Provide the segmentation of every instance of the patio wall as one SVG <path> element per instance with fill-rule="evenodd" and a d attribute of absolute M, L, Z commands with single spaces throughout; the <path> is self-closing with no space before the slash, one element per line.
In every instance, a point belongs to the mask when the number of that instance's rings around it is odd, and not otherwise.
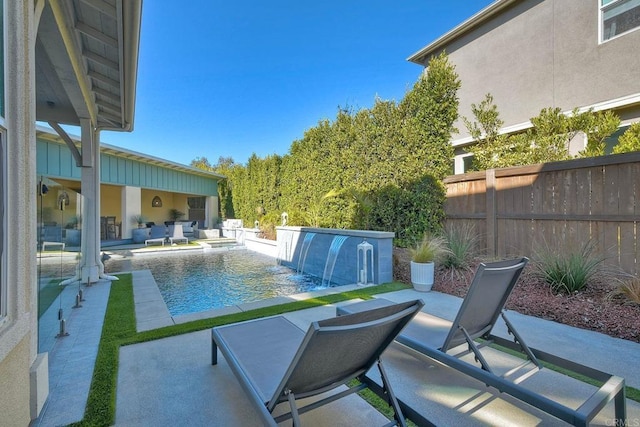
<path fill-rule="evenodd" d="M 372 245 L 373 263 L 369 258 L 367 262 L 367 282 L 377 284 L 387 283 L 393 281 L 392 260 L 392 244 L 394 233 L 373 231 L 282 226 L 277 228 L 277 254 L 278 262 L 293 269 L 322 278 L 324 274 L 330 252 L 336 250 L 335 264 L 331 278 L 331 282 L 339 284 L 353 284 L 358 282 L 360 272 L 363 268 L 362 252 L 358 252 L 358 245 L 365 241 Z M 336 243 L 343 240 L 338 250 Z"/>
<path fill-rule="evenodd" d="M 640 273 L 638 236 L 640 219 L 640 152 L 510 168 L 497 169 L 452 176 L 445 179 L 447 194 L 445 209 L 448 224 L 472 223 L 480 237 L 480 248 L 486 249 L 486 254 L 493 257 L 532 256 L 537 247 L 545 242 L 552 247 L 566 242 L 577 248 L 592 238 L 599 254 L 606 256 L 606 262 L 634 274 Z"/>
<path fill-rule="evenodd" d="M 260 238 L 258 236 L 259 230 L 255 229 L 241 228 L 236 228 L 234 231 L 234 236 L 237 242 L 244 245 L 248 249 L 271 257 L 276 259 L 278 252 L 276 241 Z"/>

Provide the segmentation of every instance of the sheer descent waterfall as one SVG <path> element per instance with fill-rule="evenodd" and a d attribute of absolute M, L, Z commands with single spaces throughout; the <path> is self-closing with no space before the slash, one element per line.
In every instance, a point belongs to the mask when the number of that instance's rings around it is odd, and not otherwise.
<path fill-rule="evenodd" d="M 348 238 L 348 236 L 335 236 L 332 242 L 328 253 L 323 276 L 322 281 L 322 286 L 329 286 L 337 258 L 337 257 L 343 244 Z"/>

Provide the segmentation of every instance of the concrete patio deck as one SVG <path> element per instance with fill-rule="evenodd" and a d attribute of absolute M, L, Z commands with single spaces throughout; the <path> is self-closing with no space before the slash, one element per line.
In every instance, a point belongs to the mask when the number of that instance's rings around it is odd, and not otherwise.
<path fill-rule="evenodd" d="M 219 365 L 210 366 L 211 340 L 209 330 L 120 348 L 116 426 L 152 426 L 199 425 L 252 426 L 262 424 L 223 358 L 219 355 Z M 497 392 L 450 369 L 407 353 L 394 344 L 385 354 L 385 362 L 397 395 L 436 425 L 564 425 L 559 421 Z M 35 426 L 58 426 L 81 420 L 83 414 L 109 288 L 109 282 L 87 287 L 85 308 L 74 311 L 68 322 L 70 337 L 59 339 L 50 355 L 51 371 L 49 400 Z M 625 378 L 628 385 L 640 389 L 640 372 L 637 368 L 640 344 L 613 338 L 605 335 L 510 312 L 510 318 L 530 345 Z M 305 298 L 308 294 L 277 298 L 193 315 L 171 317 L 149 271 L 135 271 L 134 276 L 134 293 L 138 331 L 146 330 L 181 322 Z M 304 415 L 303 421 L 312 426 L 381 425 L 385 419 L 358 396 L 351 396 Z M 535 376 L 534 386 L 571 405 L 579 405 L 578 401 L 591 387 L 545 370 Z M 461 302 L 459 298 L 435 292 L 425 293 L 405 290 L 378 296 L 397 302 L 420 298 L 425 301 L 424 311 L 449 319 L 454 316 Z M 336 304 L 284 314 L 288 319 L 305 330 L 311 321 L 334 316 Z M 627 408 L 629 425 L 640 424 L 640 405 L 629 400 Z M 607 407 L 596 421 L 602 425 L 612 425 L 613 410 Z M 507 336 L 504 326 L 500 325 L 497 335 Z M 342 286 L 339 291 L 350 289 Z"/>

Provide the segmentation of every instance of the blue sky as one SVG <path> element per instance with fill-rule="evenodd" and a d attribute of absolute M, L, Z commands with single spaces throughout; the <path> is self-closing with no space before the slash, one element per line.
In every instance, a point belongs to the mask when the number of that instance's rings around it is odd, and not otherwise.
<path fill-rule="evenodd" d="M 376 97 L 400 101 L 422 71 L 420 66 L 407 62 L 406 58 L 491 3 L 491 0 L 418 0 L 392 1 L 328 0 L 317 2 L 278 0 L 268 2 L 253 0 L 188 0 L 177 6 L 174 0 L 148 0 L 143 3 L 143 10 L 134 131 L 130 133 L 102 132 L 101 142 L 186 164 L 198 157 L 205 157 L 214 165 L 220 156 L 231 157 L 238 163 L 245 163 L 252 153 L 262 157 L 272 154 L 286 155 L 291 144 L 322 119 L 334 120 L 338 107 L 370 108 Z"/>

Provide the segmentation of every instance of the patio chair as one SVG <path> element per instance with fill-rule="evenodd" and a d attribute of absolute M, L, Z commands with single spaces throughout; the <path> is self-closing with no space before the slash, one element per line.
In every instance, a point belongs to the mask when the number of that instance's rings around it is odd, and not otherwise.
<path fill-rule="evenodd" d="M 299 415 L 368 387 L 365 383 L 334 393 L 298 409 L 297 400 L 329 391 L 354 379 L 362 380 L 366 373 L 373 365 L 377 364 L 388 401 L 394 411 L 395 420 L 385 425 L 405 426 L 405 421 L 380 359 L 382 353 L 402 329 L 424 304 L 421 299 L 344 316 L 332 318 L 312 323 L 306 334 L 282 316 L 212 328 L 212 365 L 217 364 L 217 348 L 221 352 L 266 425 L 274 425 L 292 418 L 294 427 L 300 425 Z M 290 411 L 275 417 L 273 412 L 277 405 L 288 401 Z"/>
<path fill-rule="evenodd" d="M 173 245 L 175 241 L 183 241 L 188 244 L 188 238 L 184 236 L 183 232 L 183 228 L 181 224 L 175 224 L 169 226 L 169 238 L 168 238 L 171 245 Z"/>
<path fill-rule="evenodd" d="M 157 226 L 155 225 L 151 227 L 149 239 L 145 239 L 145 247 L 150 243 L 156 243 L 160 242 L 163 246 L 166 239 L 166 226 Z"/>
<path fill-rule="evenodd" d="M 480 264 L 467 293 L 453 322 L 422 312 L 418 314 L 397 337 L 396 341 L 413 350 L 476 379 L 573 425 L 586 425 L 610 400 L 615 400 L 615 417 L 620 420 L 626 418 L 624 379 L 529 347 L 516 329 L 503 310 L 507 300 L 527 262 L 527 257 L 510 260 Z M 525 388 L 521 383 L 543 368 L 541 361 L 548 362 L 604 383 L 579 409 L 570 408 Z M 495 344 L 524 353 L 528 360 L 502 374 L 495 373 L 481 350 L 491 344 Z M 374 299 L 337 308 L 337 315 L 349 314 L 394 303 L 381 299 Z M 513 341 L 496 336 L 491 333 L 499 317 L 503 318 L 509 335 L 513 335 Z M 473 359 L 479 366 L 465 361 L 460 357 L 473 353 Z"/>
<path fill-rule="evenodd" d="M 41 246 L 41 250 L 45 251 L 47 246 L 53 246 L 61 248 L 64 252 L 65 244 L 62 240 L 62 226 L 44 226 L 41 231 L 42 241 Z"/>

